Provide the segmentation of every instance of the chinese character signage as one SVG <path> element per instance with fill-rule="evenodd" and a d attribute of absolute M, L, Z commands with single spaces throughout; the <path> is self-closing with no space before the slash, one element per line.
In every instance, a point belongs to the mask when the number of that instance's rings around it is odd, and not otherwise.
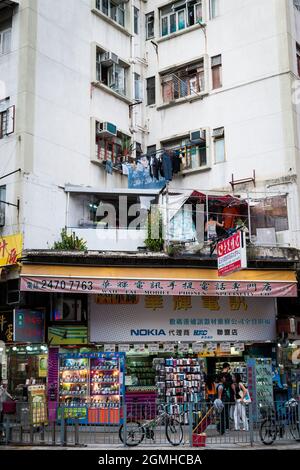
<path fill-rule="evenodd" d="M 34 292 L 52 292 L 96 294 L 103 294 L 97 296 L 97 304 L 114 304 L 118 305 L 127 304 L 133 305 L 139 302 L 139 295 L 155 296 L 154 300 L 149 298 L 148 302 L 153 304 L 158 311 L 161 307 L 161 299 L 165 296 L 175 296 L 174 305 L 178 311 L 188 309 L 189 305 L 187 300 L 182 299 L 183 296 L 194 297 L 229 297 L 233 296 L 254 297 L 297 297 L 297 281 L 280 280 L 280 271 L 277 280 L 261 280 L 253 281 L 245 280 L 241 281 L 229 280 L 170 280 L 135 280 L 102 279 L 72 278 L 62 277 L 58 278 L 21 275 L 21 291 Z"/>
<path fill-rule="evenodd" d="M 36 311 L 28 309 L 15 309 L 14 314 L 14 341 L 17 342 L 43 343 L 45 334 L 45 313 L 42 311 Z"/>
<path fill-rule="evenodd" d="M 91 300 L 90 323 L 90 342 L 125 342 L 134 343 L 143 342 L 142 347 L 147 342 L 171 343 L 175 342 L 186 343 L 195 341 L 216 343 L 227 342 L 228 346 L 232 342 L 276 340 L 275 300 L 271 298 L 260 299 L 256 298 L 242 299 L 233 303 L 230 298 L 223 297 L 213 299 L 209 302 L 204 302 L 204 298 L 191 297 L 185 310 L 178 310 L 172 296 L 163 297 L 159 302 L 159 308 L 147 300 L 146 296 L 141 296 L 139 305 L 99 305 L 92 296 Z"/>
<path fill-rule="evenodd" d="M 240 231 L 226 239 L 219 242 L 217 246 L 218 266 L 218 276 L 224 276 L 247 267 L 245 233 Z"/>
<path fill-rule="evenodd" d="M 12 311 L 8 311 L 6 312 L 0 312 L 0 341 L 4 341 L 2 342 L 7 343 L 13 342 L 13 313 Z"/>
<path fill-rule="evenodd" d="M 19 233 L 14 235 L 6 236 L 0 238 L 0 267 L 11 265 L 15 265 L 20 257 L 22 253 L 22 245 L 23 241 L 22 238 L 22 234 Z"/>

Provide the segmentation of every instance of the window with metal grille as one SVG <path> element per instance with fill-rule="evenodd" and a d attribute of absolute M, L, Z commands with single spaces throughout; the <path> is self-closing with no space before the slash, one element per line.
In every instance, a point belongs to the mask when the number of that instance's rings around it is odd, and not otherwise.
<path fill-rule="evenodd" d="M 7 131 L 7 110 L 0 112 L 0 139 L 1 139 L 6 135 Z"/>
<path fill-rule="evenodd" d="M 186 65 L 177 69 L 172 72 L 161 76 L 163 102 L 166 103 L 189 96 L 196 95 L 204 91 L 205 89 L 204 60 L 203 62 L 203 58 L 200 62 L 193 64 Z"/>
<path fill-rule="evenodd" d="M 155 84 L 155 77 L 150 77 L 148 78 L 147 79 L 147 89 L 146 87 L 147 93 L 147 105 L 151 105 L 155 104 L 156 99 Z"/>
<path fill-rule="evenodd" d="M 153 38 L 154 36 L 154 12 L 153 12 L 146 14 L 146 38 L 147 40 Z"/>

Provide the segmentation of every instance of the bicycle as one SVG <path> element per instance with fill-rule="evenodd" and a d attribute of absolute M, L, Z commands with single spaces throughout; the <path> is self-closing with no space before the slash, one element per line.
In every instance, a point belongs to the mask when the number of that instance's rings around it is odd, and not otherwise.
<path fill-rule="evenodd" d="M 286 433 L 287 428 L 289 430 L 291 435 L 295 441 L 300 442 L 300 428 L 298 408 L 298 403 L 294 398 L 284 403 L 279 409 L 272 409 L 270 413 L 265 418 L 260 425 L 259 434 L 261 441 L 266 445 L 270 445 L 274 443 L 277 437 L 283 438 Z"/>
<path fill-rule="evenodd" d="M 141 424 L 140 422 L 134 419 L 131 420 L 126 423 L 126 445 L 131 447 L 139 445 L 143 441 L 145 437 L 154 441 L 155 433 L 156 428 L 160 425 L 164 425 L 166 437 L 169 443 L 174 446 L 179 446 L 183 439 L 183 430 L 181 422 L 175 417 L 169 414 L 167 410 L 167 406 L 163 406 L 163 409 L 157 417 Z M 119 438 L 124 444 L 124 424 L 122 424 L 119 429 Z"/>

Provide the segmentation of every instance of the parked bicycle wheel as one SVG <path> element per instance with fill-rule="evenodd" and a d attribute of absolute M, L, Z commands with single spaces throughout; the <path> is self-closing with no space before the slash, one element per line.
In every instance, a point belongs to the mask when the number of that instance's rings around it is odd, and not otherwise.
<path fill-rule="evenodd" d="M 145 431 L 144 429 L 139 422 L 135 421 L 132 421 L 127 423 L 126 428 L 126 445 L 131 447 L 139 445 L 143 440 L 145 436 Z M 122 424 L 119 429 L 119 435 L 120 441 L 124 443 L 124 425 Z"/>
<path fill-rule="evenodd" d="M 169 419 L 166 425 L 166 436 L 170 444 L 174 446 L 177 446 L 181 444 L 183 439 L 183 431 L 181 423 L 176 419 L 170 418 L 172 419 Z"/>
<path fill-rule="evenodd" d="M 277 429 L 276 422 L 273 420 L 266 418 L 261 424 L 259 432 L 260 438 L 262 442 L 266 445 L 271 445 L 276 440 L 277 434 Z"/>
<path fill-rule="evenodd" d="M 289 426 L 290 432 L 294 440 L 295 440 L 298 442 L 300 442 L 300 424 L 298 420 L 293 420 L 290 424 Z"/>

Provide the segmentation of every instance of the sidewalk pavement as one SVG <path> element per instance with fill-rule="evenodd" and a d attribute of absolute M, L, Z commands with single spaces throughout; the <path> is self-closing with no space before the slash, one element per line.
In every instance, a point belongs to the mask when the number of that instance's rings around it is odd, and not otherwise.
<path fill-rule="evenodd" d="M 253 451 L 258 450 L 283 450 L 300 450 L 300 443 L 287 442 L 285 443 L 275 444 L 268 446 L 261 444 L 254 444 L 252 448 L 248 443 L 236 443 L 235 445 L 231 444 L 207 445 L 204 449 L 203 447 L 199 448 L 188 446 L 177 447 L 167 446 L 157 448 L 153 446 L 124 447 L 123 445 L 113 445 L 109 447 L 106 445 L 89 445 L 84 447 L 78 446 L 74 447 L 66 446 L 67 447 L 59 446 L 14 446 L 0 446 L 0 452 L 3 450 L 35 450 L 58 451 L 65 450 L 70 451 L 83 450 L 87 451 L 92 450 L 97 450 L 101 451 L 106 450 L 116 450 L 120 451 L 133 450 L 151 450 L 156 454 L 163 450 L 167 450 L 169 451 L 176 450 L 176 452 L 183 451 L 199 451 L 236 450 L 249 450 Z"/>

